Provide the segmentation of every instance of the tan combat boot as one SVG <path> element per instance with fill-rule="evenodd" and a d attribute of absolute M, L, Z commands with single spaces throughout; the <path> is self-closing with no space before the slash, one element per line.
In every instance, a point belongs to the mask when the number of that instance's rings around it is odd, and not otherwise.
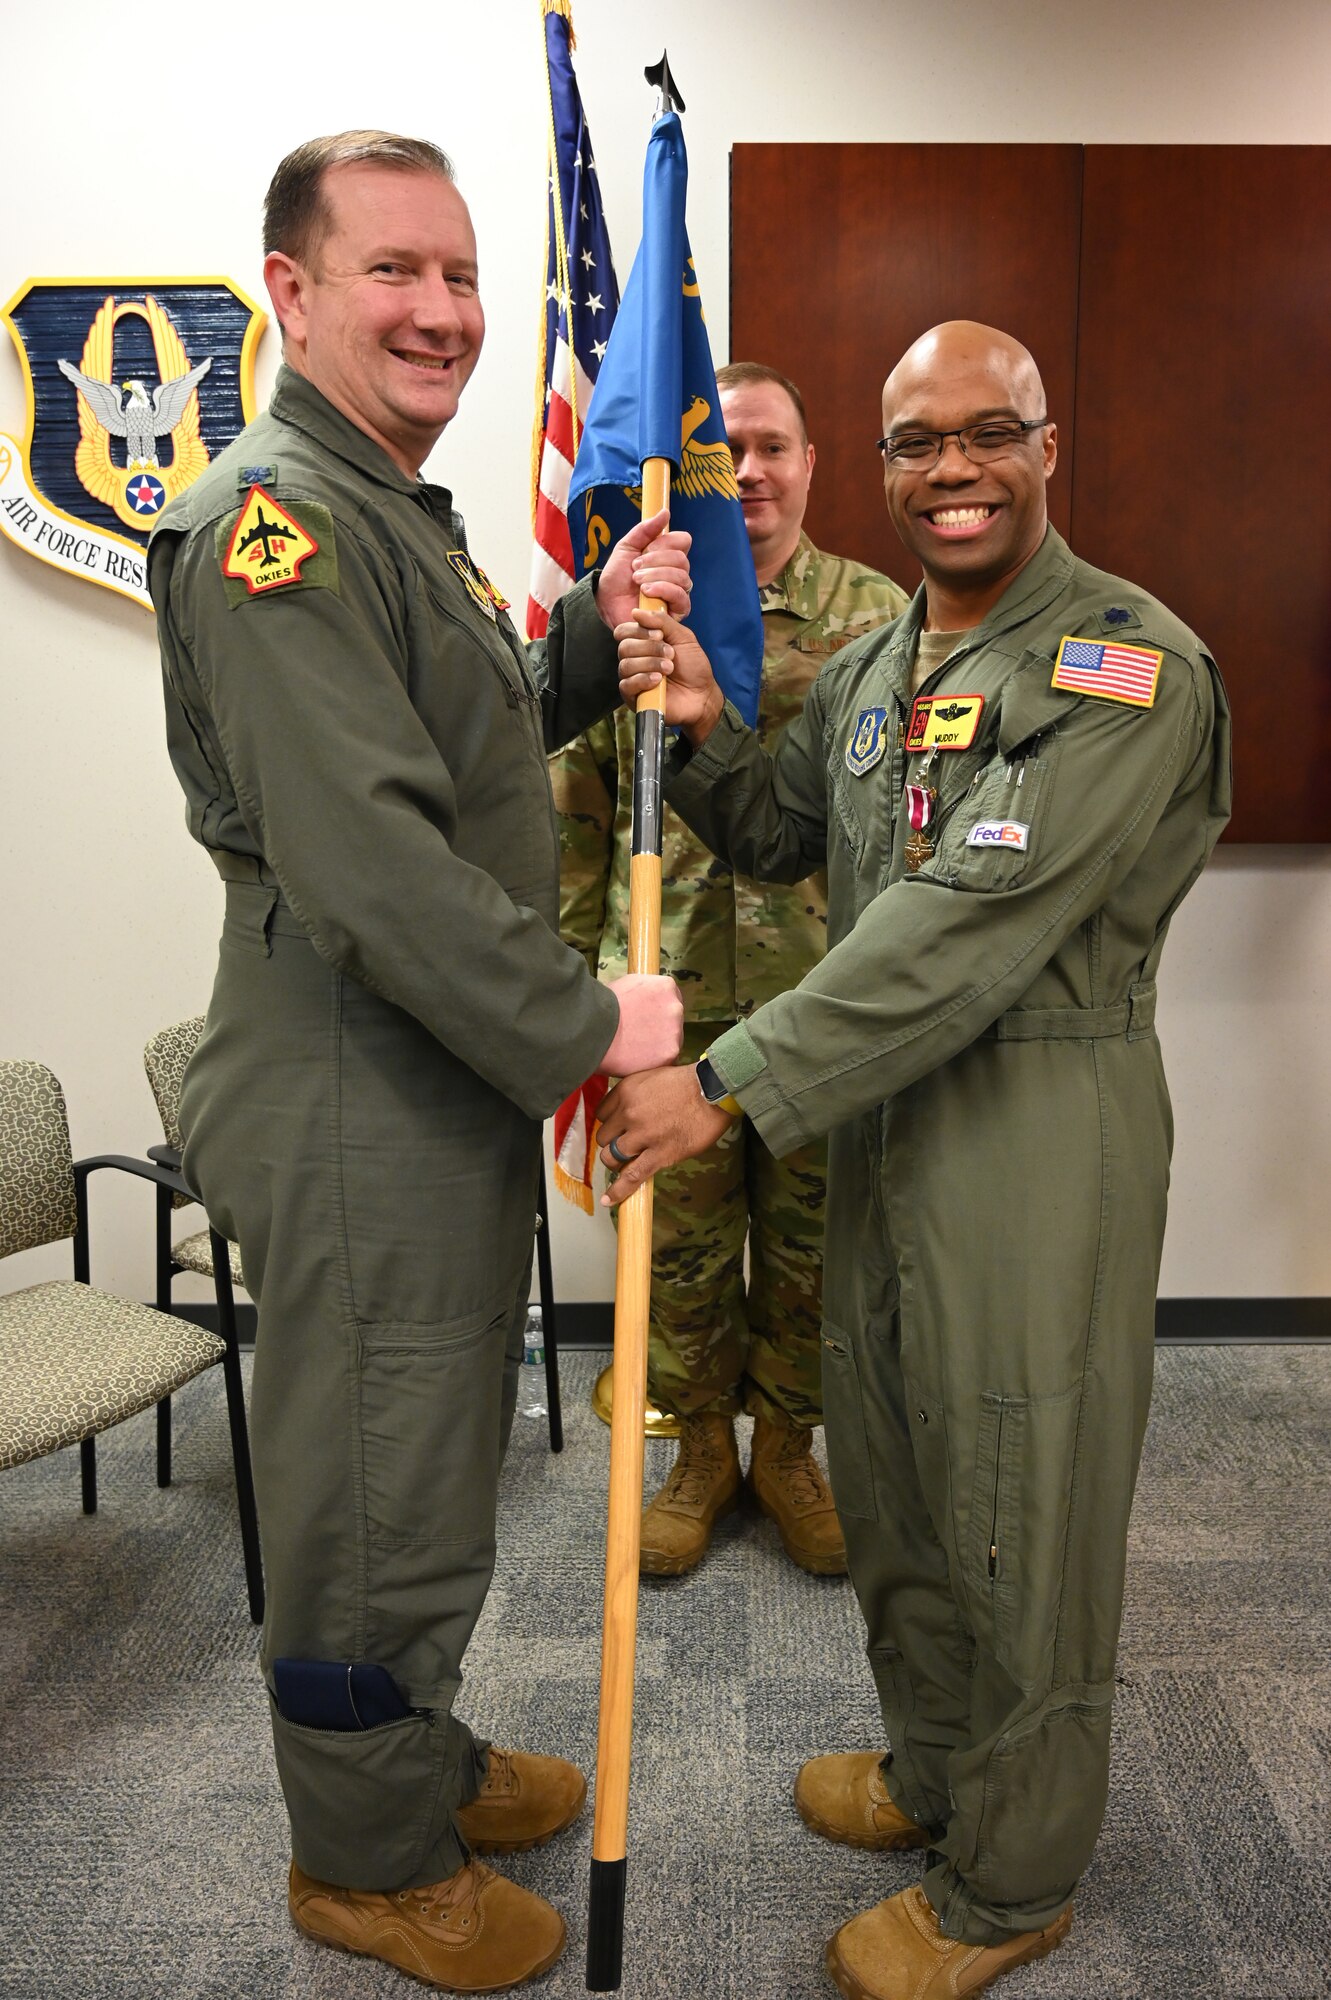
<path fill-rule="evenodd" d="M 1005 1972 L 1051 1952 L 1066 1938 L 1072 1921 L 1070 1908 L 1042 1930 L 1017 1934 L 994 1946 L 971 1945 L 946 1938 L 922 1889 L 917 1885 L 897 1894 L 849 1921 L 833 1937 L 826 1949 L 826 1969 L 846 2000 L 943 2000 L 968 2000 Z"/>
<path fill-rule="evenodd" d="M 812 1431 L 770 1411 L 764 1404 L 755 1418 L 748 1483 L 762 1511 L 774 1521 L 786 1552 L 798 1566 L 816 1575 L 841 1575 L 847 1570 L 846 1547 L 830 1489 L 811 1451 Z"/>
<path fill-rule="evenodd" d="M 666 1481 L 643 1513 L 639 1570 L 646 1575 L 677 1575 L 692 1569 L 706 1553 L 715 1521 L 731 1509 L 740 1492 L 740 1470 L 732 1419 L 724 1416 L 705 1414 L 682 1417 L 678 1455 Z"/>
<path fill-rule="evenodd" d="M 380 1959 L 425 1982 L 455 1993 L 491 1993 L 516 1985 L 545 1971 L 559 1955 L 566 1937 L 563 1920 L 550 1904 L 473 1859 L 453 1876 L 438 1884 L 390 1893 L 359 1892 L 315 1881 L 292 1862 L 289 1881 L 289 1910 L 295 1924 L 309 1936 L 343 1950 Z"/>
<path fill-rule="evenodd" d="M 586 1780 L 575 1766 L 560 1758 L 500 1749 L 489 1747 L 487 1773 L 477 1797 L 454 1812 L 454 1822 L 466 1843 L 479 1853 L 517 1853 L 539 1847 L 576 1819 L 586 1798 Z"/>
<path fill-rule="evenodd" d="M 900 1810 L 887 1793 L 880 1752 L 830 1754 L 804 1762 L 796 1778 L 794 1797 L 799 1815 L 810 1828 L 827 1839 L 871 1851 L 894 1851 L 928 1846 L 929 1833 Z"/>

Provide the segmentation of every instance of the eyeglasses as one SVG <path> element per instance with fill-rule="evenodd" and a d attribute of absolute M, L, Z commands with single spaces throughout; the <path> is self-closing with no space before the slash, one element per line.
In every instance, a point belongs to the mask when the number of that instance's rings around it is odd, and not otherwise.
<path fill-rule="evenodd" d="M 1010 454 L 1022 445 L 1028 432 L 1045 427 L 1051 420 L 1047 417 L 1031 420 L 988 420 L 945 432 L 915 431 L 889 434 L 877 440 L 877 446 L 889 467 L 913 470 L 932 469 L 941 459 L 947 440 L 955 437 L 962 453 L 974 464 L 988 463 Z"/>

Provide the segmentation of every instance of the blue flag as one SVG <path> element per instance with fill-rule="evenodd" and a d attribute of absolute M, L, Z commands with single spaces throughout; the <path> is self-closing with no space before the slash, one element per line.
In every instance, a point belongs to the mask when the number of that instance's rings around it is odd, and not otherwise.
<path fill-rule="evenodd" d="M 726 434 L 685 224 L 687 162 L 680 119 L 672 111 L 654 123 L 645 160 L 642 240 L 605 353 L 570 484 L 569 521 L 578 575 L 584 575 L 640 516 L 642 461 L 653 456 L 672 461 L 671 526 L 691 532 L 692 604 L 689 623 L 709 656 L 717 681 L 750 726 L 756 724 L 764 635 L 755 573 Z"/>

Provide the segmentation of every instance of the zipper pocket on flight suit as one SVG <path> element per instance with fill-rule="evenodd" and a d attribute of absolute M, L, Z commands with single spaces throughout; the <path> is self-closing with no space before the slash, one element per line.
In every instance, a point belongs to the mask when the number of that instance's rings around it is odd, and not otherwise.
<path fill-rule="evenodd" d="M 501 637 L 496 626 L 493 645 L 503 652 L 502 664 L 487 640 L 486 634 L 469 620 L 461 617 L 438 593 L 418 569 L 420 582 L 432 608 L 449 626 L 469 640 L 474 651 L 482 656 L 500 682 L 508 705 L 515 710 L 539 708 L 540 695 L 525 663 L 520 665 L 515 655 Z"/>
<path fill-rule="evenodd" d="M 991 1580 L 996 1578 L 998 1558 L 998 1519 L 999 1497 L 1002 1463 L 1002 1450 L 1004 1415 L 1004 1405 L 1001 1400 L 998 1405 L 994 1455 L 994 1468 L 991 1498 L 989 1543 L 988 1550 L 988 1574 Z"/>

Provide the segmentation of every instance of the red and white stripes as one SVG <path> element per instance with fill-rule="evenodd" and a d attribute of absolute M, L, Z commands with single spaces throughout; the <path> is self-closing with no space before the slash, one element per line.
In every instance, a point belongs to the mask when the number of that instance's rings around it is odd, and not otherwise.
<path fill-rule="evenodd" d="M 573 401 L 576 397 L 578 432 L 584 418 L 593 385 L 578 364 L 575 390 L 570 378 L 570 354 L 562 334 L 556 339 L 540 452 L 534 527 L 534 542 L 526 621 L 527 636 L 534 639 L 545 635 L 553 606 L 575 580 L 568 512 L 568 489 L 576 447 Z"/>

